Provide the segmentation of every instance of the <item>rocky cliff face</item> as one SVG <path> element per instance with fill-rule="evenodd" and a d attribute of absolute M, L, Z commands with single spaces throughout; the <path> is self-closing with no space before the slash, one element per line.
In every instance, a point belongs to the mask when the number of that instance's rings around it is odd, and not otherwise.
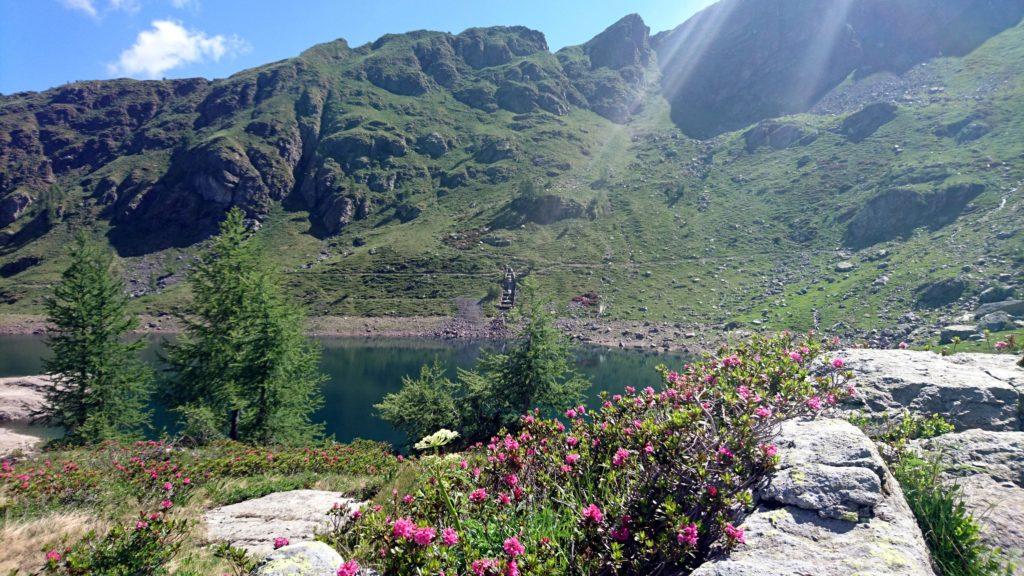
<path fill-rule="evenodd" d="M 1024 4 L 1015 0 L 849 0 L 826 2 L 815 0 L 722 0 L 675 29 L 657 35 L 653 41 L 663 75 L 662 90 L 672 105 L 672 119 L 689 135 L 702 138 L 741 128 L 762 119 L 806 111 L 823 95 L 852 74 L 861 76 L 880 71 L 900 72 L 934 56 L 965 54 L 993 35 L 1018 23 L 1024 14 Z"/>
<path fill-rule="evenodd" d="M 126 80 L 78 83 L 40 93 L 0 97 L 0 226 L 8 226 L 26 214 L 40 191 L 56 183 L 79 183 L 116 226 L 111 238 L 123 253 L 140 253 L 189 243 L 207 234 L 221 213 L 236 205 L 258 220 L 275 204 L 293 195 L 313 212 L 313 231 L 330 234 L 375 211 L 400 202 L 396 189 L 427 188 L 452 163 L 444 157 L 462 148 L 484 165 L 516 159 L 514 141 L 496 141 L 456 122 L 438 107 L 466 107 L 492 115 L 500 112 L 565 114 L 580 107 L 617 121 L 626 121 L 636 108 L 652 58 L 648 29 L 636 15 L 623 19 L 585 45 L 550 54 L 542 33 L 522 27 L 473 28 L 457 35 L 425 31 L 388 36 L 353 50 L 342 40 L 312 48 L 299 57 L 244 72 L 220 81 L 193 80 L 138 82 Z M 447 186 L 462 186 L 478 174 L 491 180 L 507 178 L 508 169 L 498 167 L 463 172 L 464 180 L 447 179 Z M 392 96 L 419 97 L 423 103 L 395 100 Z M 406 117 L 402 123 L 381 118 Z"/>

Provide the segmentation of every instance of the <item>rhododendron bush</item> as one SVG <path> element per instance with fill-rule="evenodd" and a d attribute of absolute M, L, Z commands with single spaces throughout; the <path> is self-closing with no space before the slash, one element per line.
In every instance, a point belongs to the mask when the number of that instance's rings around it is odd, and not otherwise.
<path fill-rule="evenodd" d="M 785 336 L 754 339 L 736 349 L 674 371 L 663 369 L 664 385 L 659 389 L 629 390 L 623 395 L 603 395 L 600 409 L 571 408 L 559 419 L 543 418 L 536 412 L 524 415 L 517 430 L 501 434 L 461 455 L 422 457 L 423 472 L 413 493 L 393 496 L 364 510 L 341 544 L 363 565 L 390 574 L 513 575 L 520 574 L 634 574 L 685 573 L 710 555 L 745 543 L 745 535 L 738 522 L 752 505 L 755 486 L 778 463 L 777 448 L 771 441 L 783 419 L 816 415 L 849 394 L 842 360 L 827 356 L 822 343 Z"/>

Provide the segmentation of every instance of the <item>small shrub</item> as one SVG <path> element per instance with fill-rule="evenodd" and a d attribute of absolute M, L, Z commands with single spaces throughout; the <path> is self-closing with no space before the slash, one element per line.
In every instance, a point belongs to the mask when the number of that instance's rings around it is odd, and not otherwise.
<path fill-rule="evenodd" d="M 78 541 L 60 551 L 52 550 L 46 552 L 46 562 L 42 574 L 54 576 L 142 576 L 167 574 L 166 565 L 180 549 L 187 534 L 188 524 L 183 520 L 168 518 L 168 511 L 172 504 L 168 500 L 159 512 L 142 513 L 131 525 L 117 525 L 102 536 L 92 531 Z"/>
<path fill-rule="evenodd" d="M 820 363 L 821 345 L 784 336 L 754 339 L 731 354 L 724 354 L 686 367 L 680 372 L 663 371 L 664 389 L 629 390 L 623 395 L 603 395 L 603 407 L 592 411 L 581 406 L 566 410 L 564 420 L 542 418 L 537 410 L 520 417 L 516 433 L 504 432 L 460 455 L 421 457 L 421 472 L 408 495 L 396 491 L 368 508 L 350 532 L 333 537 L 334 543 L 357 561 L 388 574 L 618 574 L 685 573 L 710 555 L 743 544 L 745 536 L 737 523 L 753 503 L 752 487 L 778 462 L 772 438 L 782 420 L 797 416 L 814 416 L 848 394 L 841 360 Z"/>
<path fill-rule="evenodd" d="M 1012 568 L 1002 561 L 999 551 L 986 546 L 980 539 L 980 527 L 966 507 L 961 488 L 956 483 L 943 482 L 941 461 L 938 457 L 926 461 L 907 448 L 909 441 L 936 437 L 954 431 L 954 426 L 938 413 L 926 416 L 905 412 L 898 418 L 860 416 L 851 418 L 851 422 L 863 429 L 867 435 L 878 443 L 882 454 L 902 488 L 906 499 L 924 536 L 933 560 L 943 576 L 995 576 L 1012 573 Z"/>
<path fill-rule="evenodd" d="M 941 467 L 938 459 L 924 460 L 905 453 L 893 466 L 893 475 L 899 481 L 911 509 L 923 533 L 934 561 L 944 576 L 995 576 L 1012 573 L 1010 569 L 1003 563 L 997 551 L 990 548 L 980 540 L 980 527 L 966 508 L 960 487 L 954 483 L 944 483 L 941 478 Z"/>
<path fill-rule="evenodd" d="M 900 454 L 904 452 L 907 444 L 910 440 L 933 438 L 954 431 L 954 426 L 940 414 L 933 414 L 927 417 L 905 411 L 897 418 L 885 416 L 871 416 L 865 415 L 850 417 L 850 422 L 859 427 L 875 442 L 883 444 L 885 451 L 891 454 Z"/>
<path fill-rule="evenodd" d="M 405 433 L 409 441 L 413 442 L 442 428 L 454 429 L 464 441 L 462 445 L 485 440 L 503 428 L 514 431 L 520 426 L 519 417 L 528 410 L 538 407 L 547 414 L 567 404 L 580 401 L 590 383 L 575 370 L 573 353 L 570 343 L 538 301 L 529 282 L 523 282 L 527 303 L 523 308 L 521 329 L 503 353 L 483 353 L 474 370 L 460 370 L 455 382 L 447 378 L 442 367 L 437 363 L 423 367 L 419 379 L 405 378 L 400 392 L 388 394 L 376 407 L 383 419 Z"/>

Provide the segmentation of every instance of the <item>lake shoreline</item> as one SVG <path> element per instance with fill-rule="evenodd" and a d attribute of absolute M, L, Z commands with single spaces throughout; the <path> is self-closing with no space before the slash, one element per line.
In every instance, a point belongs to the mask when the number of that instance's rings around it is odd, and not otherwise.
<path fill-rule="evenodd" d="M 726 334 L 709 327 L 663 322 L 561 318 L 555 324 L 578 344 L 655 353 L 675 353 L 694 354 L 713 349 L 726 340 Z M 457 316 L 369 317 L 347 316 L 316 316 L 308 318 L 306 334 L 313 337 L 343 337 L 382 339 L 434 339 L 442 341 L 466 341 L 499 340 L 507 336 L 507 331 L 498 323 L 486 318 L 476 322 Z M 45 333 L 47 326 L 45 316 L 28 314 L 0 314 L 0 335 L 36 335 Z M 177 334 L 182 332 L 181 322 L 171 315 L 139 315 L 139 327 L 132 333 L 145 335 L 156 334 Z"/>

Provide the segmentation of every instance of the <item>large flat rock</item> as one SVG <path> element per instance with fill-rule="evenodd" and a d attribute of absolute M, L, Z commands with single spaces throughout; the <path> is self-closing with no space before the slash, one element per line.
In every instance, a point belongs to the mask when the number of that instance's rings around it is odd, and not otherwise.
<path fill-rule="evenodd" d="M 896 415 L 905 410 L 925 415 L 942 414 L 954 424 L 957 430 L 979 429 L 1001 431 L 1023 430 L 1019 405 L 1024 394 L 1024 370 L 1016 365 L 1014 355 L 960 354 L 945 356 L 929 352 L 902 350 L 853 349 L 843 352 L 848 368 L 854 373 L 858 396 L 846 404 L 847 408 L 878 414 Z"/>
<path fill-rule="evenodd" d="M 41 410 L 44 404 L 44 391 L 52 385 L 48 376 L 23 376 L 15 377 L 0 378 L 0 423 L 9 422 L 29 422 L 35 413 Z"/>
<path fill-rule="evenodd" d="M 959 483 L 963 490 L 963 495 L 968 508 L 982 528 L 982 538 L 988 545 L 1002 549 L 1007 556 L 1016 563 L 1015 575 L 1024 576 L 1024 508 L 1024 432 L 999 432 L 972 430 L 966 432 L 949 434 L 915 443 L 916 448 L 929 455 L 940 458 L 947 481 Z"/>
<path fill-rule="evenodd" d="M 212 509 L 204 515 L 208 539 L 226 542 L 255 554 L 264 555 L 273 551 L 273 540 L 277 537 L 284 537 L 294 544 L 313 539 L 317 531 L 323 531 L 329 527 L 328 512 L 337 503 L 353 511 L 360 505 L 354 500 L 346 497 L 342 493 L 316 490 L 295 490 L 275 493 L 262 497 Z"/>
<path fill-rule="evenodd" d="M 780 467 L 759 492 L 759 506 L 740 526 L 745 530 L 747 544 L 738 546 L 726 556 L 706 562 L 692 574 L 698 576 L 845 576 L 851 575 L 934 576 L 925 542 L 899 487 L 886 468 L 873 443 L 857 428 L 842 420 L 789 421 L 783 425 L 777 443 L 780 449 Z"/>

